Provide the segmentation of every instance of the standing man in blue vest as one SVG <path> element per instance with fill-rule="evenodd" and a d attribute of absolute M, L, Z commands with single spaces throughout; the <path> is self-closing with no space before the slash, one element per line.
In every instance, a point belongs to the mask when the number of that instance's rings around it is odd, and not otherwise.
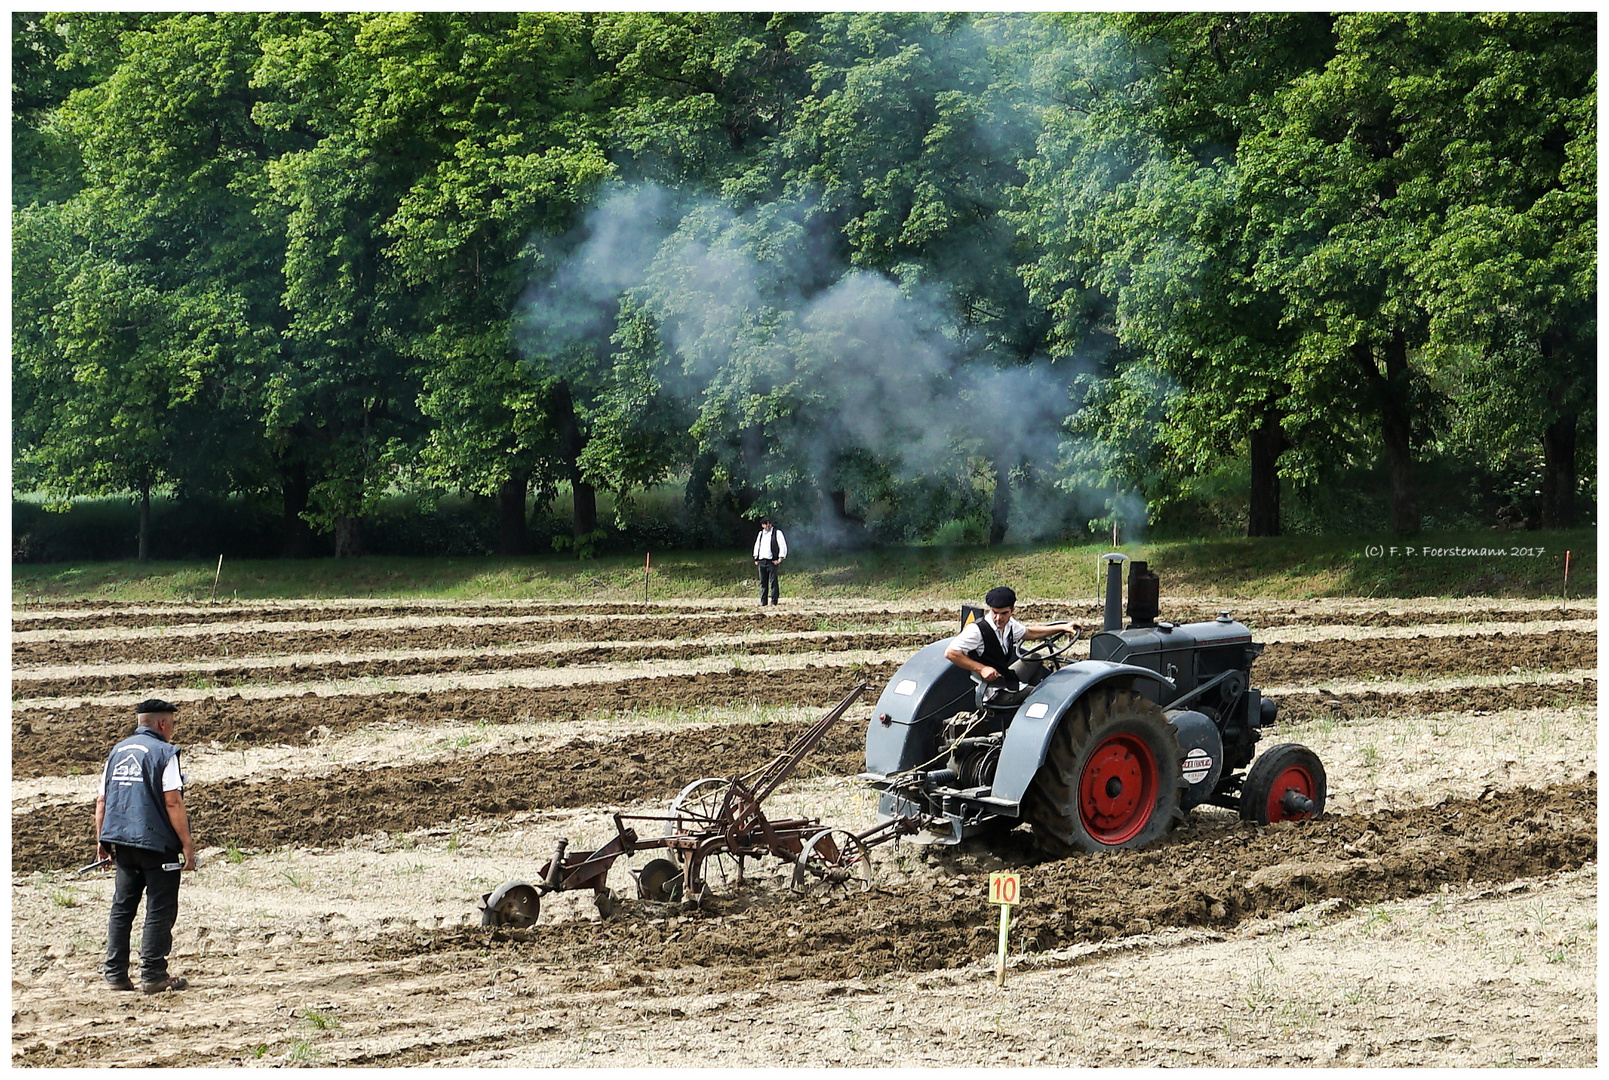
<path fill-rule="evenodd" d="M 774 528 L 772 520 L 767 517 L 761 520 L 761 529 L 753 547 L 753 556 L 759 572 L 760 592 L 760 605 L 766 606 L 769 586 L 769 603 L 776 605 L 779 597 L 778 573 L 780 564 L 787 556 L 787 543 L 781 531 Z"/>
<path fill-rule="evenodd" d="M 196 856 L 183 799 L 183 779 L 177 747 L 172 743 L 177 707 L 160 699 L 149 699 L 136 706 L 136 732 L 115 746 L 105 766 L 94 814 L 99 859 L 113 859 L 116 871 L 103 975 L 112 989 L 134 990 L 129 978 L 131 926 L 143 895 L 146 907 L 140 953 L 142 990 L 148 994 L 186 989 L 187 980 L 169 975 L 167 965 L 177 913 L 181 870 L 195 870 Z"/>

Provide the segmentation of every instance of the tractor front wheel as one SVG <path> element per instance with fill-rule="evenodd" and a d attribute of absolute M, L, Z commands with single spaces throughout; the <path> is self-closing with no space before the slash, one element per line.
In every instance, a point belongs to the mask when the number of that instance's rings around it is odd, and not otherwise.
<path fill-rule="evenodd" d="M 1259 756 L 1248 772 L 1242 788 L 1239 811 L 1242 818 L 1263 825 L 1275 822 L 1315 817 L 1323 812 L 1327 791 L 1327 777 L 1317 754 L 1301 744 L 1283 743 L 1270 747 Z"/>
<path fill-rule="evenodd" d="M 1024 798 L 1023 813 L 1044 845 L 1056 852 L 1088 852 L 1141 847 L 1165 835 L 1182 817 L 1181 800 L 1186 784 L 1181 771 L 1182 754 L 1175 729 L 1154 702 L 1133 691 L 1111 686 L 1092 689 L 1071 706 L 1052 735 L 1046 757 Z"/>

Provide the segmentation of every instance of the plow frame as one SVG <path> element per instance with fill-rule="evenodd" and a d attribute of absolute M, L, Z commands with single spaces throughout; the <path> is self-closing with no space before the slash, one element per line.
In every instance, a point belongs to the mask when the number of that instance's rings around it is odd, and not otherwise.
<path fill-rule="evenodd" d="M 554 856 L 541 866 L 536 882 L 510 881 L 480 899 L 489 914 L 505 895 L 525 896 L 533 922 L 537 895 L 592 888 L 600 913 L 607 916 L 614 902 L 606 878 L 617 858 L 660 848 L 676 856 L 681 868 L 683 903 L 699 903 L 707 891 L 706 862 L 724 855 L 735 861 L 740 882 L 744 860 L 770 856 L 794 865 L 794 888 L 802 888 L 811 877 L 834 884 L 850 884 L 857 873 L 870 888 L 869 864 L 865 853 L 870 846 L 918 831 L 924 819 L 896 818 L 859 833 L 830 829 L 812 818 L 768 819 L 762 802 L 794 773 L 802 761 L 869 686 L 863 681 L 778 755 L 756 770 L 731 780 L 715 777 L 701 779 L 684 788 L 670 814 L 612 814 L 616 836 L 594 850 L 569 851 L 567 839 L 559 838 Z M 726 786 L 712 812 L 682 806 L 683 799 L 699 786 L 716 783 Z M 642 837 L 634 826 L 660 823 L 664 835 Z"/>

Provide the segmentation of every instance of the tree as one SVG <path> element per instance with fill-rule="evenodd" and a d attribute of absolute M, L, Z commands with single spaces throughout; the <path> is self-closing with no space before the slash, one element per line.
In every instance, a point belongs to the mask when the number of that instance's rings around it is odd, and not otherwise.
<path fill-rule="evenodd" d="M 576 471 L 573 415 L 557 385 L 518 354 L 515 323 L 531 277 L 543 272 L 543 249 L 532 239 L 569 230 L 594 189 L 614 171 L 602 149 L 605 115 L 598 85 L 600 69 L 590 49 L 591 17 L 571 14 L 469 15 L 401 16 L 376 42 L 390 54 L 402 54 L 423 78 L 406 81 L 383 78 L 370 97 L 377 114 L 438 111 L 442 119 L 413 131 L 428 142 L 417 151 L 423 164 L 382 229 L 391 240 L 384 253 L 414 297 L 416 314 L 402 348 L 421 370 L 420 408 L 434 424 L 424 448 L 425 476 L 499 499 L 499 550 L 504 554 L 524 554 L 526 499 L 534 481 L 541 502 L 551 499 L 561 478 L 581 484 L 576 531 L 581 536 L 596 528 L 585 508 L 585 479 Z M 389 120 L 360 131 L 359 137 L 377 149 L 391 139 Z"/>
<path fill-rule="evenodd" d="M 73 15 L 53 17 L 49 28 L 70 93 L 53 107 L 36 98 L 35 122 L 57 149 L 30 161 L 38 170 L 22 188 L 37 202 L 18 211 L 14 240 L 14 378 L 19 420 L 15 433 L 20 472 L 65 500 L 77 494 L 132 492 L 141 502 L 140 558 L 149 556 L 149 495 L 157 485 L 201 486 L 248 476 L 253 468 L 251 448 L 238 437 L 246 413 L 241 374 L 259 362 L 268 343 L 253 319 L 253 305 L 261 296 L 249 247 L 216 248 L 216 235 L 250 214 L 242 199 L 200 179 L 213 163 L 206 151 L 239 119 L 239 103 L 219 100 L 217 86 L 241 77 L 245 51 L 240 25 L 185 18 Z"/>
<path fill-rule="evenodd" d="M 1023 270 L 1033 294 L 1048 305 L 1064 349 L 1087 340 L 1104 316 L 1122 348 L 1106 351 L 1108 375 L 1117 377 L 1120 364 L 1142 362 L 1157 369 L 1171 389 L 1168 423 L 1154 426 L 1152 439 L 1178 462 L 1168 473 L 1148 472 L 1152 501 L 1169 502 L 1182 486 L 1218 471 L 1226 461 L 1250 458 L 1249 535 L 1278 535 L 1281 456 L 1327 433 L 1288 429 L 1297 379 L 1288 370 L 1295 340 L 1281 295 L 1255 282 L 1257 251 L 1247 244 L 1240 147 L 1278 89 L 1322 60 L 1328 47 L 1328 17 L 1217 13 L 1068 18 L 1064 47 L 1038 76 L 1053 100 L 1015 219 L 1043 253 Z M 1098 442 L 1108 435 L 1097 416 L 1077 428 Z M 1104 465 L 1095 471 L 1103 484 L 1120 478 Z M 1114 397 L 1098 393 L 1089 401 L 1100 410 Z M 1156 381 L 1144 376 L 1128 381 L 1135 391 Z M 1125 421 L 1122 442 L 1132 443 L 1134 428 Z"/>

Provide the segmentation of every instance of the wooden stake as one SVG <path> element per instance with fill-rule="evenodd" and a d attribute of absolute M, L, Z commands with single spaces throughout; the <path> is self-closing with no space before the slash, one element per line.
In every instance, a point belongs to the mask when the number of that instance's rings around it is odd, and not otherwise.
<path fill-rule="evenodd" d="M 646 605 L 648 601 L 649 591 L 649 577 L 651 562 L 651 552 L 645 552 L 644 589 L 644 604 Z"/>
<path fill-rule="evenodd" d="M 1568 549 L 1566 552 L 1564 567 L 1564 599 L 1568 600 L 1568 579 L 1570 564 L 1571 553 Z"/>
<path fill-rule="evenodd" d="M 215 600 L 216 592 L 221 576 L 221 569 L 223 561 L 223 554 L 220 553 L 217 570 L 215 574 L 215 580 L 210 599 Z"/>

